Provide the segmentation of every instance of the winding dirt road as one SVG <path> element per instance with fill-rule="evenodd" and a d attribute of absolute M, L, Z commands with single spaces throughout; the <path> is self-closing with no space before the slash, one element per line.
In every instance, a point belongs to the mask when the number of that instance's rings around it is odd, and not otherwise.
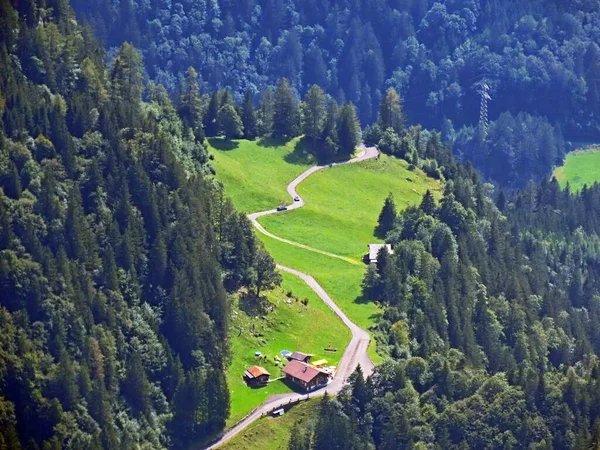
<path fill-rule="evenodd" d="M 359 363 L 366 377 L 371 374 L 374 366 L 367 353 L 370 337 L 367 331 L 359 327 L 350 320 L 312 276 L 288 267 L 277 265 L 278 269 L 287 272 L 300 278 L 319 296 L 350 330 L 352 337 L 338 365 L 336 375 L 327 387 L 307 394 L 292 393 L 272 396 L 250 414 L 224 433 L 219 439 L 206 449 L 208 450 L 215 449 L 231 439 L 253 422 L 272 410 L 302 398 L 323 396 L 326 392 L 331 395 L 339 393 L 345 384 L 347 379 L 354 371 Z M 299 176 L 288 185 L 287 190 L 293 200 L 298 194 L 296 190 L 297 186 L 310 175 L 324 168 L 344 164 L 358 162 L 377 157 L 378 153 L 377 148 L 360 146 L 363 151 L 361 155 L 348 161 L 316 166 L 309 169 Z M 279 237 L 268 232 L 257 222 L 258 218 L 266 215 L 278 213 L 277 209 L 248 214 L 254 226 L 263 234 L 289 244 L 346 261 L 352 264 L 359 264 L 354 260 L 307 246 Z M 305 205 L 301 198 L 287 207 L 287 210 L 298 209 Z"/>

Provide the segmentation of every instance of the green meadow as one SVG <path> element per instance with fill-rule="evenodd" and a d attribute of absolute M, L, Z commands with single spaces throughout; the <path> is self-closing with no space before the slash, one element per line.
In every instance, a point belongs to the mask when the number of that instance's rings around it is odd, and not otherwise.
<path fill-rule="evenodd" d="M 248 388 L 241 378 L 245 369 L 253 365 L 259 365 L 266 368 L 274 379 L 281 376 L 281 350 L 298 351 L 315 354 L 313 360 L 326 359 L 330 365 L 337 365 L 351 336 L 350 331 L 306 284 L 296 277 L 284 272 L 282 286 L 266 294 L 266 298 L 259 302 L 252 296 L 246 296 L 241 291 L 234 299 L 232 318 L 230 326 L 230 341 L 232 353 L 232 361 L 228 368 L 227 375 L 231 398 L 231 413 L 227 426 L 231 426 L 267 399 L 270 395 L 291 392 L 290 388 L 281 381 L 270 382 L 266 387 L 256 388 Z M 335 353 L 323 351 L 330 345 L 341 350 Z M 257 351 L 262 353 L 265 359 L 254 356 Z M 305 306 L 302 301 L 309 300 Z"/>
<path fill-rule="evenodd" d="M 213 165 L 217 173 L 217 179 L 223 183 L 225 192 L 231 199 L 238 210 L 248 213 L 272 209 L 281 204 L 290 204 L 290 198 L 286 191 L 286 187 L 290 182 L 307 169 L 315 164 L 314 159 L 311 155 L 305 152 L 299 137 L 286 143 L 265 139 L 255 141 L 239 140 L 227 141 L 220 139 L 209 139 L 208 151 L 214 156 Z"/>
<path fill-rule="evenodd" d="M 437 196 L 441 190 L 440 183 L 427 177 L 419 170 L 409 171 L 407 162 L 381 154 L 380 159 L 327 168 L 317 172 L 300 184 L 298 190 L 307 204 L 302 209 L 261 218 L 261 222 L 267 230 L 277 235 L 321 250 L 351 258 L 354 264 L 287 244 L 259 233 L 259 237 L 276 262 L 312 275 L 353 322 L 367 330 L 377 323 L 383 310 L 363 297 L 361 285 L 366 269 L 360 258 L 367 252 L 367 244 L 383 242 L 373 234 L 386 195 L 393 193 L 398 210 L 418 203 L 428 188 Z M 230 337 L 232 352 L 232 359 L 227 375 L 231 393 L 231 415 L 227 425 L 231 426 L 270 396 L 291 391 L 282 381 L 274 381 L 264 388 L 250 389 L 242 382 L 242 374 L 247 367 L 257 364 L 266 368 L 274 379 L 281 375 L 280 350 L 298 350 L 315 354 L 315 358 L 324 358 L 335 366 L 350 338 L 349 330 L 303 281 L 284 272 L 282 287 L 267 294 L 268 302 L 260 306 L 240 292 L 234 300 Z M 223 183 L 225 191 L 239 210 L 247 213 L 265 210 L 291 201 L 285 189 L 292 180 L 317 162 L 305 152 L 300 138 L 284 143 L 265 140 L 254 142 L 239 140 L 229 142 L 219 139 L 212 139 L 209 146 L 218 180 Z M 371 344 L 369 354 L 376 364 L 381 359 Z M 325 354 L 324 349 L 330 343 L 341 351 Z M 267 356 L 265 360 L 255 356 L 256 350 Z M 308 299 L 308 306 L 297 300 Z"/>
<path fill-rule="evenodd" d="M 325 251 L 355 258 L 359 261 L 367 252 L 367 244 L 384 242 L 373 234 L 385 199 L 389 193 L 393 193 L 398 210 L 403 209 L 410 205 L 419 204 L 424 193 L 429 189 L 435 194 L 441 190 L 441 183 L 428 177 L 419 170 L 410 171 L 406 161 L 381 154 L 379 160 L 369 160 L 357 163 L 326 168 L 313 174 L 298 186 L 298 192 L 307 204 L 301 209 L 260 218 L 259 222 L 271 233 Z"/>
<path fill-rule="evenodd" d="M 308 422 L 314 420 L 318 415 L 318 409 L 321 401 L 313 399 L 299 404 L 291 408 L 281 417 L 276 418 L 270 417 L 265 417 L 252 423 L 238 435 L 231 440 L 220 447 L 223 450 L 246 450 L 250 449 L 273 450 L 287 449 L 288 447 L 292 429 L 296 423 Z"/>
<path fill-rule="evenodd" d="M 595 145 L 587 148 L 569 153 L 565 158 L 564 165 L 555 169 L 553 174 L 556 178 L 560 185 L 564 188 L 568 181 L 571 191 L 580 191 L 584 185 L 590 186 L 596 182 L 600 182 L 600 145 Z"/>

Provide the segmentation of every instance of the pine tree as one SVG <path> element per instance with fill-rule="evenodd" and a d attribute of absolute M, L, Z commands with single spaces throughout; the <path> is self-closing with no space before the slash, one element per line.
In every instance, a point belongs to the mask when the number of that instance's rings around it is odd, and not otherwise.
<path fill-rule="evenodd" d="M 303 118 L 303 131 L 305 135 L 313 141 L 313 147 L 316 147 L 316 141 L 320 138 L 323 131 L 326 109 L 325 95 L 323 91 L 319 86 L 313 85 L 307 93 L 302 104 Z"/>
<path fill-rule="evenodd" d="M 121 391 L 132 407 L 139 412 L 146 413 L 150 405 L 150 399 L 151 387 L 146 375 L 140 356 L 135 352 L 127 359 L 126 375 L 121 387 Z"/>
<path fill-rule="evenodd" d="M 140 105 L 144 88 L 143 79 L 143 68 L 141 56 L 135 48 L 130 44 L 125 42 L 118 50 L 110 70 L 111 92 L 111 105 L 122 128 L 129 126 L 134 127 L 141 125 L 141 114 Z"/>
<path fill-rule="evenodd" d="M 403 133 L 405 120 L 400 97 L 394 88 L 389 88 L 385 95 L 382 99 L 380 105 L 378 124 L 383 131 L 387 130 L 388 128 L 392 128 L 395 132 L 399 134 Z"/>
<path fill-rule="evenodd" d="M 270 289 L 280 284 L 281 282 L 281 276 L 277 270 L 274 261 L 267 251 L 262 248 L 259 248 L 256 253 L 254 267 L 255 275 L 253 283 L 255 287 L 256 297 L 259 297 L 262 289 Z"/>
<path fill-rule="evenodd" d="M 197 81 L 198 75 L 196 71 L 192 66 L 186 72 L 183 87 L 179 101 L 179 112 L 184 123 L 187 127 L 193 130 L 197 138 L 199 138 L 203 135 L 202 122 L 202 103 L 199 86 Z"/>
<path fill-rule="evenodd" d="M 397 214 L 396 208 L 393 196 L 391 192 L 385 200 L 384 205 L 380 213 L 378 220 L 378 226 L 377 231 L 380 236 L 385 236 L 389 231 L 393 229 Z"/>
<path fill-rule="evenodd" d="M 243 130 L 244 128 L 241 120 L 235 108 L 230 104 L 226 104 L 219 110 L 218 123 L 220 133 L 224 135 L 228 139 L 240 138 L 243 134 Z"/>
<path fill-rule="evenodd" d="M 243 135 L 244 139 L 254 140 L 257 136 L 257 119 L 252 99 L 252 93 L 248 90 L 245 94 L 243 102 L 241 106 L 239 114 L 243 125 Z"/>
<path fill-rule="evenodd" d="M 278 138 L 292 138 L 298 135 L 299 129 L 299 116 L 296 97 L 291 86 L 286 78 L 282 78 L 279 82 L 274 95 L 273 114 L 273 125 L 272 136 Z"/>
<path fill-rule="evenodd" d="M 257 130 L 259 136 L 267 136 L 271 134 L 273 130 L 274 101 L 274 94 L 272 88 L 269 87 L 263 94 L 261 101 L 260 107 L 257 114 Z"/>
<path fill-rule="evenodd" d="M 353 154 L 361 140 L 361 130 L 354 106 L 350 103 L 347 103 L 341 106 L 339 113 L 337 128 L 339 151 L 344 154 L 349 155 Z"/>
<path fill-rule="evenodd" d="M 218 119 L 220 104 L 219 93 L 216 91 L 212 93 L 210 101 L 207 110 L 203 119 L 203 125 L 206 136 L 210 137 L 214 137 L 218 135 Z"/>
<path fill-rule="evenodd" d="M 434 215 L 436 210 L 436 206 L 434 197 L 429 189 L 428 188 L 422 200 L 419 208 L 426 214 L 430 215 Z"/>

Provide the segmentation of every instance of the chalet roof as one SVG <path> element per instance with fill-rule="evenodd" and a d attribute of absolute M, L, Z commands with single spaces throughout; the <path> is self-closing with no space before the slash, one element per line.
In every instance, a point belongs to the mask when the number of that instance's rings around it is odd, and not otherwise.
<path fill-rule="evenodd" d="M 298 379 L 307 383 L 311 382 L 317 375 L 326 373 L 316 368 L 297 360 L 291 360 L 282 370 L 284 373 L 290 376 Z"/>
<path fill-rule="evenodd" d="M 389 244 L 368 244 L 369 254 L 369 260 L 372 261 L 376 261 L 379 251 L 384 247 L 386 247 L 388 254 L 393 254 L 392 246 Z"/>
<path fill-rule="evenodd" d="M 300 352 L 296 351 L 287 356 L 288 359 L 302 361 L 306 359 L 307 357 L 311 357 L 313 355 L 306 354 L 302 352 Z"/>
<path fill-rule="evenodd" d="M 267 370 L 262 367 L 258 366 L 254 366 L 249 368 L 246 370 L 246 375 L 250 378 L 256 378 L 260 376 L 265 375 L 270 376 L 270 374 Z"/>

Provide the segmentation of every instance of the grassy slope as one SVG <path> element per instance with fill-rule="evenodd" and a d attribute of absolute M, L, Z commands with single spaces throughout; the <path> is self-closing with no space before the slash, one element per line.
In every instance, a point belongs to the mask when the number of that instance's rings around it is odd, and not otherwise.
<path fill-rule="evenodd" d="M 359 261 L 367 252 L 367 244 L 384 242 L 373 235 L 377 220 L 385 199 L 390 192 L 394 195 L 398 210 L 419 203 L 426 190 L 440 191 L 440 183 L 428 177 L 420 171 L 411 172 L 407 168 L 409 163 L 383 154 L 379 160 L 371 160 L 349 165 L 337 166 L 317 172 L 299 185 L 298 191 L 306 202 L 306 206 L 301 209 L 277 215 L 265 216 L 259 220 L 267 230 L 279 236 L 326 251 L 355 258 Z"/>
<path fill-rule="evenodd" d="M 236 140 L 231 143 L 227 143 L 219 139 L 211 139 L 208 149 L 215 158 L 213 164 L 217 173 L 217 177 L 224 185 L 226 194 L 230 197 L 238 210 L 248 213 L 271 209 L 281 204 L 287 204 L 291 202 L 286 190 L 287 184 L 314 164 L 312 156 L 304 152 L 298 138 L 278 147 L 276 142 L 262 139 L 256 142 L 241 140 Z"/>
<path fill-rule="evenodd" d="M 572 191 L 579 191 L 586 183 L 589 187 L 595 182 L 600 182 L 600 146 L 596 145 L 586 149 L 569 153 L 566 157 L 564 165 L 555 169 L 554 175 L 563 188 L 568 181 Z"/>
<path fill-rule="evenodd" d="M 220 447 L 220 450 L 245 450 L 250 449 L 273 450 L 287 449 L 292 428 L 298 422 L 313 420 L 317 415 L 316 409 L 319 405 L 319 400 L 310 400 L 293 407 L 280 418 L 265 417 L 251 424 L 240 434 L 224 445 Z"/>
<path fill-rule="evenodd" d="M 257 364 L 266 368 L 271 374 L 272 379 L 281 376 L 281 369 L 273 358 L 283 349 L 292 351 L 297 350 L 315 354 L 315 359 L 327 359 L 330 364 L 336 365 L 341 357 L 342 352 L 334 353 L 324 352 L 323 349 L 331 342 L 332 346 L 344 348 L 350 340 L 350 331 L 337 319 L 333 313 L 303 281 L 286 273 L 282 273 L 283 280 L 282 287 L 267 294 L 269 302 L 275 307 L 270 313 L 257 308 L 255 301 L 237 297 L 232 318 L 231 331 L 232 362 L 229 367 L 227 375 L 231 396 L 231 415 L 227 425 L 231 426 L 270 396 L 291 391 L 288 386 L 280 381 L 276 381 L 262 388 L 250 389 L 243 383 L 241 376 L 247 367 Z M 307 307 L 293 298 L 291 304 L 286 303 L 288 290 L 292 292 L 296 298 L 309 300 Z M 268 356 L 264 361 L 254 356 L 256 350 Z"/>
<path fill-rule="evenodd" d="M 300 210 L 265 218 L 263 222 L 268 229 L 278 235 L 328 251 L 360 259 L 368 243 L 382 242 L 372 235 L 384 199 L 390 192 L 394 193 L 399 209 L 418 201 L 427 188 L 439 189 L 439 184 L 417 172 L 409 172 L 404 161 L 382 155 L 379 161 L 371 161 L 345 166 L 339 166 L 316 173 L 300 185 L 299 190 L 307 202 L 307 206 Z M 285 189 L 288 183 L 314 163 L 311 157 L 303 152 L 297 138 L 283 146 L 270 146 L 263 142 L 236 141 L 229 143 L 213 139 L 210 148 L 218 178 L 238 209 L 247 212 L 264 210 L 290 201 Z M 241 314 L 234 319 L 232 338 L 233 360 L 227 377 L 232 391 L 232 413 L 228 424 L 232 424 L 272 394 L 287 392 L 288 388 L 281 382 L 271 383 L 267 388 L 250 390 L 241 381 L 240 375 L 246 367 L 257 362 L 253 355 L 257 349 L 271 356 L 271 361 L 264 365 L 276 377 L 280 370 L 273 363 L 272 357 L 283 349 L 293 350 L 302 342 L 301 350 L 317 354 L 329 342 L 341 349 L 349 340 L 349 331 L 326 309 L 319 318 L 317 312 L 306 312 L 302 321 L 302 311 L 285 311 L 295 315 L 271 323 L 264 335 L 275 339 L 259 347 L 259 339 L 235 333 L 236 320 L 244 328 L 243 321 L 249 319 Z M 367 266 L 351 264 L 286 244 L 259 234 L 258 235 L 277 262 L 313 275 L 339 306 L 361 327 L 368 328 L 376 323 L 381 313 L 378 307 L 362 298 L 361 283 Z M 284 289 L 293 291 L 296 296 L 310 298 L 309 307 L 326 308 L 312 291 L 300 280 L 284 274 Z M 372 345 L 368 353 L 376 363 L 380 358 Z M 295 327 L 272 327 L 280 322 L 288 323 L 295 322 Z M 327 355 L 327 359 L 334 364 L 341 356 L 341 352 L 335 356 Z M 319 336 L 320 342 L 308 342 L 305 336 Z M 284 313 L 282 308 L 277 308 L 271 315 Z M 299 304 L 294 304 L 292 308 L 304 308 Z M 280 293 L 270 298 L 274 302 Z"/>

